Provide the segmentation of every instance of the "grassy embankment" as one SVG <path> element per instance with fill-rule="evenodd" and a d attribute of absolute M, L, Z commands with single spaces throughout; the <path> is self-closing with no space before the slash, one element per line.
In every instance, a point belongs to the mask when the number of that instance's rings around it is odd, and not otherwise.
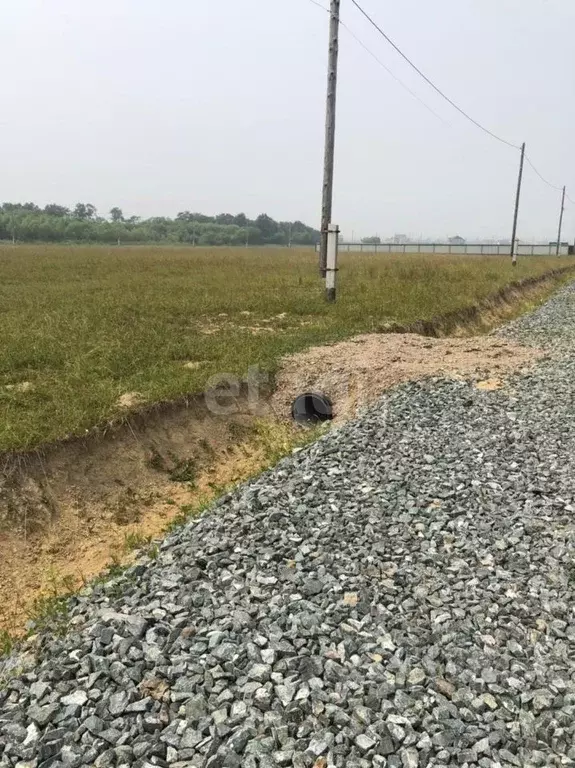
<path fill-rule="evenodd" d="M 210 376 L 222 372 L 244 375 L 251 364 L 272 370 L 281 356 L 313 344 L 324 343 L 375 330 L 390 321 L 408 323 L 476 304 L 511 282 L 574 263 L 575 258 L 522 258 L 515 270 L 505 257 L 411 256 L 343 254 L 339 276 L 339 299 L 335 307 L 324 303 L 313 252 L 275 249 L 125 248 L 0 246 L 0 452 L 25 450 L 87 430 L 123 413 L 118 400 L 127 393 L 139 393 L 142 402 L 162 401 L 202 390 Z"/>

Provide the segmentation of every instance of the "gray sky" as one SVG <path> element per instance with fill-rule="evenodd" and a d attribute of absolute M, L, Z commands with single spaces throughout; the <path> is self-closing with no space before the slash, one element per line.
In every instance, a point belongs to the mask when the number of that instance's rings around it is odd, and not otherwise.
<path fill-rule="evenodd" d="M 328 14 L 305 0 L 0 0 L 0 145 L 2 149 L 0 200 L 65 203 L 93 202 L 102 214 L 117 204 L 129 215 L 173 215 L 180 210 L 258 214 L 318 224 L 322 170 Z M 342 19 L 387 66 L 441 116 L 439 120 L 404 90 L 342 28 L 334 217 L 345 233 L 426 236 L 509 237 L 519 154 L 484 135 L 439 98 L 365 22 L 349 0 L 342 0 Z M 525 141 L 533 162 L 554 185 L 567 184 L 574 201 L 575 59 L 575 1 L 561 0 L 362 0 L 363 6 L 442 89 L 481 122 L 514 143 Z M 548 188 L 527 167 L 519 228 L 520 239 L 555 238 L 560 194 Z M 566 211 L 565 236 L 575 237 L 575 205 Z"/>

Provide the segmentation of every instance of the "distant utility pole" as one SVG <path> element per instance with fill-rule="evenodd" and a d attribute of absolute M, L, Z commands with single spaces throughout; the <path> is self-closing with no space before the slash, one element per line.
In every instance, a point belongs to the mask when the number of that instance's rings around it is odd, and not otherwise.
<path fill-rule="evenodd" d="M 557 241 L 557 246 L 556 255 L 559 256 L 560 254 L 561 243 L 562 231 L 563 217 L 564 213 L 566 192 L 566 188 L 564 185 L 562 192 L 561 209 L 560 213 L 558 234 Z"/>
<path fill-rule="evenodd" d="M 523 171 L 526 145 L 523 142 L 521 149 L 521 155 L 516 197 L 514 214 L 512 235 L 511 244 L 511 253 L 512 265 L 516 266 L 517 261 L 516 248 L 516 240 L 518 217 L 520 199 Z"/>
<path fill-rule="evenodd" d="M 331 0 L 330 13 L 327 98 L 326 103 L 326 119 L 323 186 L 322 199 L 321 234 L 319 262 L 320 275 L 324 278 L 326 274 L 328 231 L 332 214 L 334 161 L 335 139 L 336 107 L 339 38 L 340 0 Z"/>

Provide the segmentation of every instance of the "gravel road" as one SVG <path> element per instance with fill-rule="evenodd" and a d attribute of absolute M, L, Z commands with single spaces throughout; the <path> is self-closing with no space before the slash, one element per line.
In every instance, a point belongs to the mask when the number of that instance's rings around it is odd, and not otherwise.
<path fill-rule="evenodd" d="M 574 521 L 575 433 L 575 288 L 567 288 L 536 313 L 515 322 L 501 332 L 506 337 L 548 348 L 550 355 L 529 374 L 513 377 L 502 391 L 480 391 L 469 382 L 434 379 L 399 387 L 358 420 L 349 423 L 223 499 L 203 517 L 167 538 L 154 562 L 140 563 L 119 577 L 72 601 L 70 631 L 64 638 L 42 637 L 39 660 L 11 679 L 0 693 L 0 765 L 28 768 L 160 766 L 346 768 L 442 766 L 575 766 L 575 525 Z"/>

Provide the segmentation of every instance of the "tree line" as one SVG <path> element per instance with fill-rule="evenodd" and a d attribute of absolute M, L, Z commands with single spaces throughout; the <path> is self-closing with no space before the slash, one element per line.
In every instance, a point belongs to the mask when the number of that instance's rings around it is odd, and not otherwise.
<path fill-rule="evenodd" d="M 99 216 L 96 207 L 89 203 L 79 203 L 72 209 L 53 203 L 42 208 L 33 203 L 4 203 L 0 208 L 0 239 L 24 242 L 81 242 L 110 244 L 115 243 L 176 243 L 198 245 L 314 245 L 319 242 L 320 232 L 299 221 L 290 222 L 276 221 L 265 213 L 251 220 L 243 213 L 235 215 L 225 213 L 213 216 L 185 211 L 178 213 L 175 218 L 163 217 L 142 218 L 135 216 L 125 217 L 121 209 L 117 207 L 111 208 L 108 217 Z"/>

